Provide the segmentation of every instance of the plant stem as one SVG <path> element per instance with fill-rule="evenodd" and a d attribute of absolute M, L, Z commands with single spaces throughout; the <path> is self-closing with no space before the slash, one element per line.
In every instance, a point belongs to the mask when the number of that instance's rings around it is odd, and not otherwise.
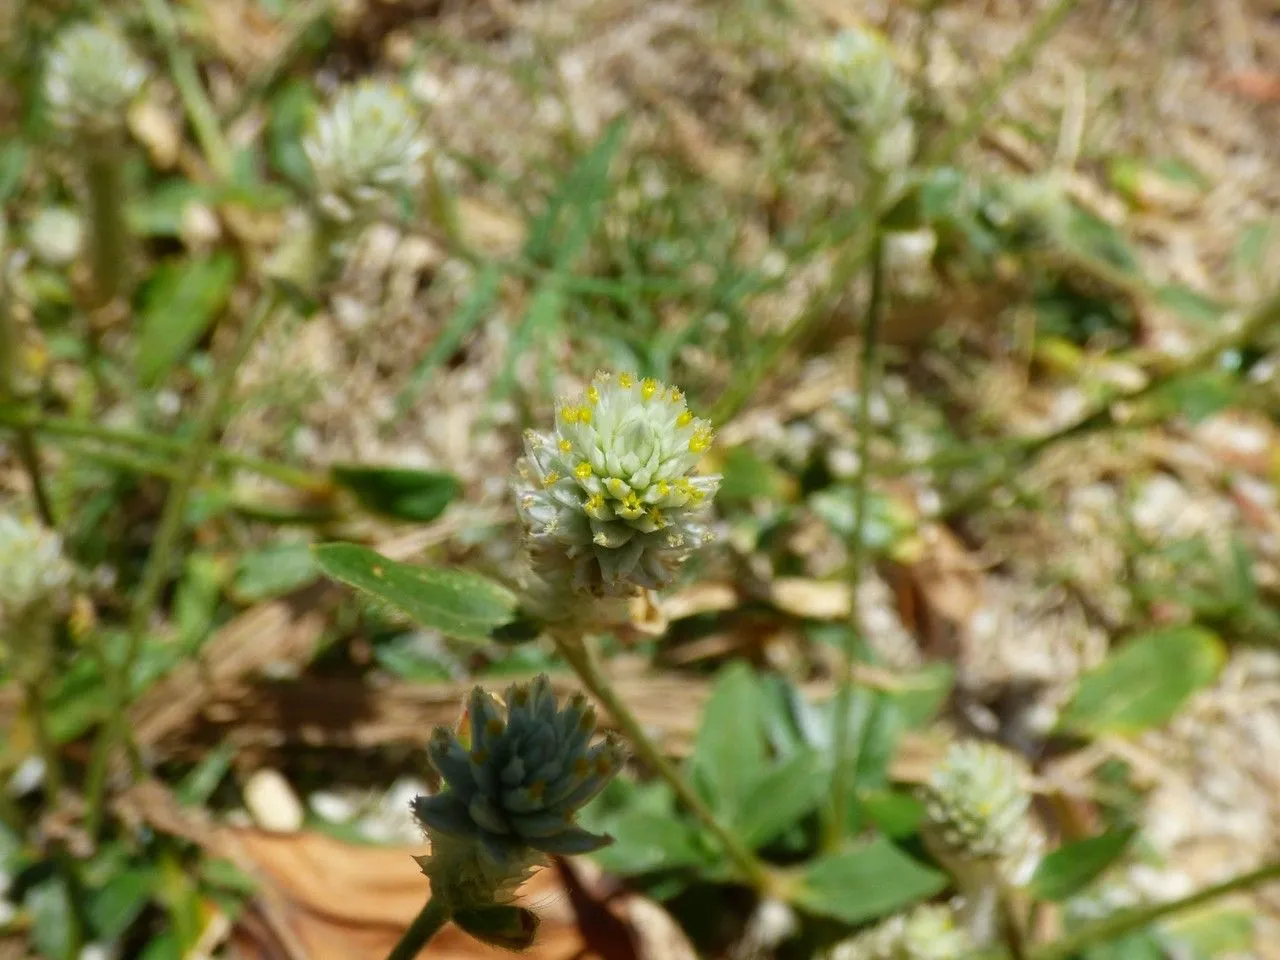
<path fill-rule="evenodd" d="M 1165 917 L 1185 912 L 1231 894 L 1248 890 L 1271 881 L 1280 881 L 1280 862 L 1276 862 L 1175 901 L 1127 910 L 1101 920 L 1075 933 L 1032 952 L 1032 960 L 1065 960 L 1089 947 L 1111 941 L 1141 929 Z"/>
<path fill-rule="evenodd" d="M 850 554 L 852 593 L 854 597 L 854 623 L 847 632 L 838 695 L 833 713 L 834 760 L 830 806 L 824 827 L 824 845 L 829 851 L 838 848 L 844 837 L 849 801 L 851 735 L 849 730 L 855 679 L 855 665 L 858 635 L 856 629 L 856 597 L 866 559 L 865 526 L 871 468 L 870 442 L 873 429 L 871 410 L 874 386 L 878 377 L 878 343 L 885 298 L 885 285 L 882 231 L 877 223 L 871 243 L 870 271 L 871 287 L 863 319 L 861 365 L 859 381 L 859 469 L 854 489 L 855 523 Z"/>
<path fill-rule="evenodd" d="M 7 271 L 4 259 L 4 250 L 0 246 L 0 402 L 8 403 L 14 399 L 14 371 L 17 336 L 14 319 L 8 295 Z M 38 449 L 33 432 L 27 427 L 17 427 L 15 431 L 18 457 L 28 478 L 37 512 L 43 524 L 51 529 L 55 528 L 54 513 L 43 479 Z"/>
<path fill-rule="evenodd" d="M 226 360 L 209 387 L 197 417 L 192 437 L 179 473 L 167 495 L 156 534 L 132 605 L 126 650 L 122 663 L 116 664 L 107 657 L 107 680 L 112 699 L 112 712 L 95 747 L 86 787 L 89 831 L 94 836 L 101 822 L 106 780 L 112 754 L 117 744 L 123 741 L 133 756 L 133 746 L 128 734 L 126 719 L 131 693 L 131 677 L 145 637 L 149 619 L 169 570 L 173 552 L 180 535 L 189 496 L 211 453 L 215 433 L 227 410 L 238 370 L 278 301 L 274 286 L 261 294 L 258 303 L 242 328 L 232 353 Z"/>
<path fill-rule="evenodd" d="M 230 179 L 232 171 L 232 153 L 221 129 L 217 115 L 202 85 L 194 57 L 180 39 L 172 12 L 163 0 L 142 0 L 142 5 L 150 27 L 165 51 L 173 81 L 183 102 L 184 108 L 203 153 L 218 180 Z"/>
<path fill-rule="evenodd" d="M 11 407 L 0 407 L 0 425 L 61 437 L 86 440 L 129 447 L 159 455 L 185 457 L 191 447 L 188 441 L 146 432 L 111 428 L 94 423 Z M 254 472 L 289 486 L 322 493 L 331 487 L 330 481 L 324 476 L 285 464 L 232 451 L 216 449 L 210 451 L 210 459 L 222 465 Z"/>
<path fill-rule="evenodd" d="M 1148 398 L 1175 380 L 1211 367 L 1222 353 L 1243 347 L 1268 328 L 1280 323 L 1280 290 L 1250 309 L 1234 324 L 1228 323 L 1226 329 L 1188 356 L 1151 375 L 1144 385 L 1136 389 L 1115 393 L 1102 399 L 1089 413 L 1058 429 L 1039 436 L 998 442 L 998 447 L 1007 449 L 1004 463 L 974 487 L 943 504 L 937 516 L 946 518 L 983 504 L 990 493 L 1008 482 L 1016 472 L 1049 448 L 1064 441 L 1126 425 L 1127 418 L 1117 413 L 1117 404 L 1131 405 Z"/>
<path fill-rule="evenodd" d="M 931 151 L 928 159 L 931 165 L 944 166 L 951 162 L 957 152 L 977 134 L 991 115 L 993 108 L 1009 84 L 1030 65 L 1038 53 L 1077 4 L 1078 0 L 1058 0 L 1043 11 L 1026 36 L 1018 46 L 1003 62 L 999 71 L 985 83 L 972 101 L 972 107 L 962 120 L 954 126 L 936 149 Z"/>
<path fill-rule="evenodd" d="M 124 211 L 124 188 L 123 165 L 119 150 L 108 145 L 86 147 L 85 181 L 89 219 L 89 256 L 91 275 L 91 308 L 99 311 L 112 302 L 127 287 L 128 257 L 128 236 Z M 90 341 L 95 353 L 99 334 L 90 316 Z"/>
<path fill-rule="evenodd" d="M 414 960 L 450 918 L 449 911 L 442 899 L 431 897 L 427 902 L 386 959 L 389 960 Z"/>
<path fill-rule="evenodd" d="M 559 634 L 553 631 L 552 636 L 559 652 L 575 671 L 586 688 L 605 708 L 636 751 L 671 788 L 675 795 L 719 842 L 728 858 L 733 862 L 744 877 L 757 891 L 768 894 L 776 885 L 766 867 L 716 817 L 647 735 L 638 719 L 614 689 L 583 637 Z"/>

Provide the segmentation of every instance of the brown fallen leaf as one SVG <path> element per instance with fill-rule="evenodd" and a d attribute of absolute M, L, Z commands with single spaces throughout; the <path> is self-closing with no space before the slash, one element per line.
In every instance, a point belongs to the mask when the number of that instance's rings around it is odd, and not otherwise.
<path fill-rule="evenodd" d="M 259 887 L 245 915 L 232 927 L 229 937 L 235 955 L 245 960 L 340 960 L 386 956 L 423 905 L 431 888 L 412 858 L 426 849 L 355 846 L 316 833 L 270 834 L 258 830 L 210 824 L 206 815 L 181 807 L 165 787 L 154 781 L 137 787 L 117 802 L 123 816 L 199 844 L 209 855 L 229 860 L 256 881 Z M 565 870 L 541 869 L 520 889 L 519 900 L 539 915 L 540 925 L 534 946 L 521 956 L 537 960 L 693 960 L 695 953 L 673 920 L 649 900 L 611 885 L 600 869 L 587 861 L 571 862 L 572 890 L 566 883 Z M 436 960 L 491 957 L 494 951 L 448 924 L 421 955 Z"/>
<path fill-rule="evenodd" d="M 782 577 L 774 580 L 770 587 L 770 599 L 775 606 L 787 613 L 805 618 L 823 620 L 834 620 L 848 618 L 852 613 L 852 592 L 848 583 L 840 581 L 824 581 L 795 577 Z"/>

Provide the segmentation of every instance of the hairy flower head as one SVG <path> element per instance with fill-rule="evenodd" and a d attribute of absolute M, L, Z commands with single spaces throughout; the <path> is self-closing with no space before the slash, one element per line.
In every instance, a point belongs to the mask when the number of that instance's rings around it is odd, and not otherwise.
<path fill-rule="evenodd" d="M 546 854 L 570 855 L 592 851 L 612 842 L 608 836 L 593 834 L 575 824 L 576 812 L 602 790 L 623 764 L 624 752 L 612 738 L 593 744 L 596 727 L 594 712 L 578 694 L 561 710 L 545 675 L 528 684 L 511 686 L 505 693 L 506 710 L 489 694 L 477 686 L 469 699 L 464 732 L 436 728 L 428 749 L 432 763 L 445 782 L 442 792 L 414 799 L 412 811 L 432 841 L 432 854 L 421 862 L 433 885 L 434 894 L 447 896 L 454 905 L 473 906 L 502 901 Z"/>
<path fill-rule="evenodd" d="M 429 146 L 415 111 L 402 89 L 380 81 L 366 80 L 341 89 L 328 109 L 317 116 L 302 145 L 313 169 L 318 190 L 317 204 L 324 215 L 340 223 L 373 219 L 394 213 L 400 195 L 418 189 L 423 177 L 423 161 Z"/>
<path fill-rule="evenodd" d="M 836 946 L 832 952 L 832 960 L 958 960 L 971 954 L 975 947 L 967 932 L 957 925 L 952 911 L 948 906 L 926 904 L 918 907 L 910 913 L 894 916 Z"/>
<path fill-rule="evenodd" d="M 49 52 L 44 75 L 44 90 L 52 122 L 64 133 L 96 139 L 118 135 L 124 128 L 126 111 L 141 89 L 147 77 L 147 68 L 122 37 L 111 29 L 82 22 L 63 30 L 55 39 Z"/>
<path fill-rule="evenodd" d="M 558 404 L 552 433 L 528 431 L 515 489 L 519 513 L 528 537 L 534 565 L 546 578 L 567 579 L 574 591 L 617 596 L 639 588 L 656 589 L 670 582 L 690 552 L 710 539 L 705 517 L 720 481 L 719 476 L 699 476 L 693 471 L 713 442 L 710 424 L 688 411 L 682 391 L 653 380 L 598 372 L 583 395 Z"/>
<path fill-rule="evenodd" d="M 1016 882 L 1038 860 L 1039 840 L 1030 816 L 1030 795 L 1023 784 L 1024 768 L 1012 753 L 994 744 L 972 741 L 954 744 L 933 771 L 924 789 L 926 812 L 923 834 L 929 849 L 955 873 L 978 864 L 992 865 Z"/>
<path fill-rule="evenodd" d="M 914 161 L 917 131 L 909 114 L 909 91 L 896 66 L 890 46 L 883 38 L 867 31 L 845 30 L 834 36 L 822 49 L 821 62 L 827 81 L 827 97 L 839 121 L 854 132 L 862 142 L 868 167 L 883 177 L 901 174 Z"/>
<path fill-rule="evenodd" d="M 47 665 L 50 631 L 58 617 L 70 610 L 74 567 L 63 555 L 60 537 L 35 523 L 6 512 L 0 514 L 0 653 L 13 669 L 23 669 L 31 678 L 40 675 Z"/>

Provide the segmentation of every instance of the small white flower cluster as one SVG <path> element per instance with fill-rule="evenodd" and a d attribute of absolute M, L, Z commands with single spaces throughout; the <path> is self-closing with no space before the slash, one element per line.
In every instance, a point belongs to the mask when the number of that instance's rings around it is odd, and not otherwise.
<path fill-rule="evenodd" d="M 55 39 L 49 52 L 44 77 L 44 93 L 53 124 L 64 133 L 92 140 L 101 140 L 117 136 L 125 127 L 127 109 L 139 93 L 148 76 L 146 66 L 117 32 L 104 27 L 83 23 L 66 28 Z"/>
<path fill-rule="evenodd" d="M 1013 754 L 997 745 L 975 741 L 954 744 L 940 763 L 935 767 L 923 791 L 927 815 L 922 833 L 929 849 L 957 875 L 976 865 L 998 870 L 998 875 L 1016 884 L 1024 883 L 1040 858 L 1041 839 L 1030 817 L 1031 796 L 1024 785 L 1024 767 Z"/>
<path fill-rule="evenodd" d="M 710 539 L 706 516 L 721 477 L 695 475 L 695 467 L 712 444 L 711 424 L 688 411 L 682 391 L 653 380 L 598 372 L 583 396 L 558 403 L 553 433 L 527 432 L 514 493 L 536 571 L 549 582 L 566 584 L 572 591 L 600 596 L 616 596 L 669 584 L 690 552 Z"/>
<path fill-rule="evenodd" d="M 965 930 L 957 925 L 952 910 L 946 906 L 925 904 L 908 913 L 894 916 L 836 946 L 831 952 L 831 960 L 960 960 L 973 952 L 976 947 Z"/>
<path fill-rule="evenodd" d="M 346 225 L 394 215 L 401 196 L 419 189 L 423 179 L 423 164 L 429 145 L 416 112 L 402 89 L 380 81 L 365 80 L 340 90 L 330 107 L 318 115 L 302 146 L 316 177 L 318 207 L 325 217 Z"/>
<path fill-rule="evenodd" d="M 914 123 L 909 114 L 910 93 L 897 68 L 890 47 L 884 39 L 866 31 L 844 30 L 828 42 L 822 50 L 822 64 L 828 81 L 827 96 L 839 120 L 854 131 L 863 146 L 867 168 L 885 182 L 886 191 L 893 194 L 915 158 L 917 136 Z"/>
<path fill-rule="evenodd" d="M 75 568 L 64 556 L 60 537 L 36 523 L 5 512 L 0 514 L 0 653 L 15 669 L 24 664 L 37 673 L 46 662 L 49 633 L 57 618 L 70 609 Z"/>

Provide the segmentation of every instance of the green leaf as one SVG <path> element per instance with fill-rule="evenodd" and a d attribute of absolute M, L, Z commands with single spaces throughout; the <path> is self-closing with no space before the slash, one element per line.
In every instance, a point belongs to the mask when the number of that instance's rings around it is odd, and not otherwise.
<path fill-rule="evenodd" d="M 1222 319 L 1227 310 L 1227 306 L 1200 293 L 1186 286 L 1178 284 L 1167 284 L 1157 289 L 1155 298 L 1157 302 L 1182 318 L 1206 325 L 1215 324 Z"/>
<path fill-rule="evenodd" d="M 925 813 L 924 802 L 912 794 L 888 788 L 860 792 L 858 799 L 861 811 L 870 822 L 891 838 L 906 838 L 916 833 Z"/>
<path fill-rule="evenodd" d="M 1045 856 L 1038 866 L 1030 882 L 1029 891 L 1035 899 L 1061 903 L 1086 887 L 1122 855 L 1135 835 L 1136 828 L 1128 826 L 1109 830 L 1102 834 L 1064 845 Z"/>
<path fill-rule="evenodd" d="M 27 167 L 28 152 L 24 143 L 18 139 L 13 139 L 0 148 L 0 204 L 6 203 L 15 196 L 22 187 Z"/>
<path fill-rule="evenodd" d="M 240 602 L 253 603 L 279 596 L 304 586 L 315 580 L 320 572 L 308 543 L 302 541 L 272 543 L 260 549 L 244 554 L 239 563 L 231 589 L 234 598 Z"/>
<path fill-rule="evenodd" d="M 743 807 L 750 789 L 762 774 L 765 766 L 765 751 L 760 710 L 761 691 L 750 668 L 742 663 L 734 663 L 721 671 L 703 713 L 691 760 L 691 766 L 696 784 L 703 789 L 712 808 L 731 820 Z"/>
<path fill-rule="evenodd" d="M 367 548 L 345 543 L 331 543 L 314 548 L 314 556 L 324 572 L 331 577 L 365 592 L 388 604 L 422 625 L 435 628 L 455 639 L 482 642 L 488 639 L 493 629 L 509 622 L 514 616 L 516 598 L 509 590 L 486 578 L 470 572 L 417 566 L 395 562 Z"/>
<path fill-rule="evenodd" d="M 88 913 L 96 938 L 109 941 L 119 938 L 130 926 L 146 906 L 156 886 L 157 878 L 156 872 L 148 867 L 134 867 L 118 873 L 104 886 L 89 898 Z"/>
<path fill-rule="evenodd" d="M 814 752 L 804 751 L 767 770 L 746 793 L 742 807 L 732 824 L 735 833 L 752 849 L 764 846 L 815 809 L 823 800 L 829 780 L 829 774 L 821 757 Z"/>
<path fill-rule="evenodd" d="M 1190 913 L 1169 918 L 1162 925 L 1162 931 L 1169 940 L 1176 940 L 1183 948 L 1193 951 L 1193 956 L 1200 958 L 1213 958 L 1225 954 L 1250 955 L 1255 944 L 1256 915 L 1237 906 L 1214 904 Z"/>
<path fill-rule="evenodd" d="M 1085 735 L 1134 734 L 1168 721 L 1190 695 L 1215 681 L 1225 658 L 1225 650 L 1220 639 L 1212 632 L 1192 626 L 1174 626 L 1143 634 L 1130 640 L 1098 666 L 1082 677 L 1075 695 L 1059 719 L 1062 729 Z"/>
<path fill-rule="evenodd" d="M 31 941 L 42 956 L 62 960 L 71 956 L 71 933 L 74 922 L 70 900 L 60 877 L 54 876 L 29 889 L 24 897 L 24 906 L 31 916 L 32 925 L 30 932 Z"/>
<path fill-rule="evenodd" d="M 196 767 L 186 774 L 175 792 L 181 803 L 190 806 L 200 806 L 206 803 L 228 772 L 236 754 L 235 745 L 229 742 L 224 742 L 204 756 Z"/>
<path fill-rule="evenodd" d="M 822 857 L 812 862 L 803 872 L 792 896 L 794 904 L 814 914 L 856 924 L 882 917 L 936 894 L 946 887 L 948 881 L 943 874 L 923 866 L 905 854 L 886 838 L 878 838 L 851 851 Z"/>
<path fill-rule="evenodd" d="M 459 481 L 451 474 L 402 468 L 342 465 L 332 467 L 330 472 L 333 482 L 351 491 L 363 507 L 371 512 L 397 519 L 421 523 L 427 523 L 437 518 L 460 491 Z"/>
<path fill-rule="evenodd" d="M 236 282 L 237 268 L 235 257 L 224 251 L 203 258 L 164 263 L 155 272 L 146 289 L 138 325 L 137 374 L 140 384 L 145 387 L 156 385 L 182 357 L 198 342 L 227 301 Z"/>
<path fill-rule="evenodd" d="M 700 864 L 707 859 L 696 833 L 685 821 L 668 813 L 656 813 L 641 809 L 630 809 L 610 819 L 608 830 L 615 842 L 594 854 L 592 858 L 606 870 L 624 876 L 677 869 Z"/>
<path fill-rule="evenodd" d="M 301 187 L 308 187 L 313 183 L 312 168 L 302 148 L 303 136 L 316 103 L 311 84 L 298 79 L 287 81 L 272 97 L 268 113 L 267 146 L 271 165 L 286 179 Z"/>
<path fill-rule="evenodd" d="M 787 485 L 787 476 L 772 464 L 758 456 L 745 444 L 733 448 L 727 452 L 721 471 L 723 478 L 717 494 L 718 501 L 724 503 L 744 503 L 756 498 L 780 499 L 784 496 Z"/>

